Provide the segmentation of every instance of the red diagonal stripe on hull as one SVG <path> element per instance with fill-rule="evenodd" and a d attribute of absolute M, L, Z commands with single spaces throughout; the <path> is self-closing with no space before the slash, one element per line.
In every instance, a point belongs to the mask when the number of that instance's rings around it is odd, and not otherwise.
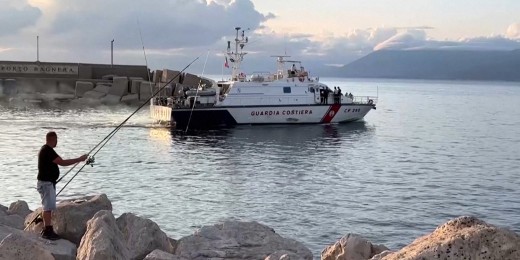
<path fill-rule="evenodd" d="M 341 104 L 334 104 L 330 106 L 326 113 L 323 117 L 321 121 L 321 123 L 330 123 L 339 110 L 341 106 Z"/>

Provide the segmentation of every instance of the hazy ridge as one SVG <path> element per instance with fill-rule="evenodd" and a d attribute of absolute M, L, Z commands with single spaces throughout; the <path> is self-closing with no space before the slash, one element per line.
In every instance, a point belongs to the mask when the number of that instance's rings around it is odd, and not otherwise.
<path fill-rule="evenodd" d="M 367 78 L 423 79 L 440 80 L 471 80 L 494 81 L 520 81 L 520 50 L 508 51 L 456 50 L 383 50 L 377 51 L 344 66 L 330 71 L 331 76 L 344 77 Z"/>

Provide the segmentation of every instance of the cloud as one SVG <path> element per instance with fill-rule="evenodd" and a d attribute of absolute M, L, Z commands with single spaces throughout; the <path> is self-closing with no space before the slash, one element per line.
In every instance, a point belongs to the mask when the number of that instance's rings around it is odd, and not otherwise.
<path fill-rule="evenodd" d="M 41 17 L 42 13 L 40 9 L 30 5 L 24 0 L 0 0 L 0 4 L 2 7 L 0 10 L 0 24 L 2 25 L 0 28 L 0 37 L 8 35 L 13 35 L 17 34 L 21 30 L 28 27 L 36 24 L 37 20 Z"/>
<path fill-rule="evenodd" d="M 506 37 L 510 39 L 515 39 L 520 40 L 520 23 L 512 23 L 507 29 L 506 33 Z"/>
<path fill-rule="evenodd" d="M 91 0 L 87 1 L 50 0 L 46 1 L 32 1 L 40 4 L 41 11 L 39 16 L 29 13 L 40 8 L 13 6 L 2 7 L 2 12 L 11 14 L 9 23 L 5 20 L 3 24 L 12 24 L 11 21 L 24 21 L 35 26 L 26 27 L 23 31 L 2 27 L 7 34 L 0 35 L 0 47 L 5 50 L 1 59 L 24 60 L 34 60 L 36 55 L 36 35 L 40 35 L 40 60 L 91 63 L 98 63 L 110 61 L 110 41 L 114 38 L 114 62 L 122 64 L 145 64 L 143 47 L 149 56 L 150 66 L 171 66 L 179 64 L 186 64 L 189 60 L 218 46 L 220 51 L 225 44 L 224 39 L 234 35 L 234 27 L 239 26 L 253 30 L 263 28 L 262 23 L 274 17 L 271 13 L 263 14 L 256 10 L 251 0 L 230 1 L 174 0 L 170 1 L 154 0 L 141 0 L 129 2 L 125 0 Z M 5 19 L 3 14 L 0 19 Z"/>
<path fill-rule="evenodd" d="M 520 41 L 514 39 L 515 31 L 515 27 L 510 25 L 507 35 L 499 35 L 484 37 L 465 38 L 454 41 L 439 41 L 428 38 L 426 32 L 423 30 L 410 30 L 398 33 L 389 39 L 381 43 L 374 47 L 374 51 L 381 50 L 406 50 L 429 49 L 460 50 L 512 50 L 520 48 Z"/>
<path fill-rule="evenodd" d="M 108 41 L 115 39 L 119 48 L 134 48 L 140 45 L 140 33 L 148 48 L 175 49 L 198 46 L 205 46 L 214 42 L 219 39 L 238 24 L 246 28 L 256 29 L 269 18 L 254 9 L 252 2 L 248 0 L 234 1 L 201 1 L 185 0 L 165 1 L 159 0 L 135 1 L 130 5 L 127 0 L 96 0 L 84 1 L 56 0 L 60 10 L 56 15 L 48 33 L 66 38 L 68 42 L 83 48 L 94 48 L 105 47 Z"/>
<path fill-rule="evenodd" d="M 391 49 L 405 49 L 416 48 L 421 46 L 425 46 L 427 44 L 425 31 L 413 29 L 414 30 L 409 30 L 402 32 L 396 34 L 390 38 L 378 44 L 374 48 L 374 50 Z"/>
<path fill-rule="evenodd" d="M 462 39 L 455 41 L 438 41 L 428 37 L 430 26 L 386 27 L 356 29 L 342 35 L 332 34 L 322 37 L 305 33 L 284 33 L 265 26 L 266 22 L 276 17 L 271 13 L 262 13 L 256 10 L 252 0 L 137 0 L 130 3 L 126 0 L 99 0 L 81 1 L 59 0 L 1 0 L 0 23 L 10 25 L 0 28 L 0 60 L 36 60 L 36 36 L 39 35 L 39 57 L 41 61 L 94 63 L 110 63 L 110 41 L 114 38 L 114 63 L 119 64 L 148 64 L 151 69 L 171 68 L 179 70 L 196 57 L 200 57 L 198 62 L 189 69 L 194 73 L 221 73 L 227 41 L 234 42 L 236 25 L 246 29 L 251 43 L 246 47 L 247 55 L 243 66 L 246 71 L 276 70 L 274 55 L 292 55 L 291 59 L 301 60 L 310 69 L 333 65 L 347 64 L 376 50 L 385 49 L 405 50 L 431 48 L 453 49 L 457 48 L 476 49 L 518 49 L 520 25 L 516 23 L 509 26 L 505 35 Z"/>

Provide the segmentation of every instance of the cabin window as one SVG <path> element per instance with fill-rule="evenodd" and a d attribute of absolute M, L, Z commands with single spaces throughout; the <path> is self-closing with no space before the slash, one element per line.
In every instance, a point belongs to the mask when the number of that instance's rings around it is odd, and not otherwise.
<path fill-rule="evenodd" d="M 291 87 L 283 87 L 283 92 L 286 93 L 291 93 Z"/>
<path fill-rule="evenodd" d="M 313 87 L 309 87 L 309 91 L 310 93 L 314 93 L 315 91 Z"/>

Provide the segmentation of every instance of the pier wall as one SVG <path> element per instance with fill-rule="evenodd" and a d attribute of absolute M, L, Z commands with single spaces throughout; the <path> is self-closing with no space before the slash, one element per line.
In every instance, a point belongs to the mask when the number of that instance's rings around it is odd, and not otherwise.
<path fill-rule="evenodd" d="M 89 90 L 85 90 L 85 83 L 92 84 L 92 91 L 99 90 L 98 86 L 117 87 L 117 91 L 114 89 L 107 88 L 104 94 L 109 95 L 114 91 L 121 95 L 118 97 L 110 97 L 110 100 L 114 100 L 121 101 L 123 96 L 129 94 L 136 94 L 129 99 L 128 97 L 124 100 L 140 100 L 140 95 L 139 86 L 141 81 L 143 82 L 147 81 L 149 71 L 146 66 L 138 65 L 121 65 L 99 64 L 73 63 L 51 62 L 6 61 L 5 61 L 0 61 L 0 99 L 9 99 L 16 97 L 36 99 L 50 96 L 47 94 L 58 94 L 63 99 L 72 99 L 81 98 L 83 93 Z M 143 98 L 148 98 L 149 95 L 144 94 Z M 128 81 L 120 81 L 124 77 Z M 113 79 L 117 79 L 115 85 Z M 78 92 L 78 86 L 80 86 L 80 91 Z"/>

